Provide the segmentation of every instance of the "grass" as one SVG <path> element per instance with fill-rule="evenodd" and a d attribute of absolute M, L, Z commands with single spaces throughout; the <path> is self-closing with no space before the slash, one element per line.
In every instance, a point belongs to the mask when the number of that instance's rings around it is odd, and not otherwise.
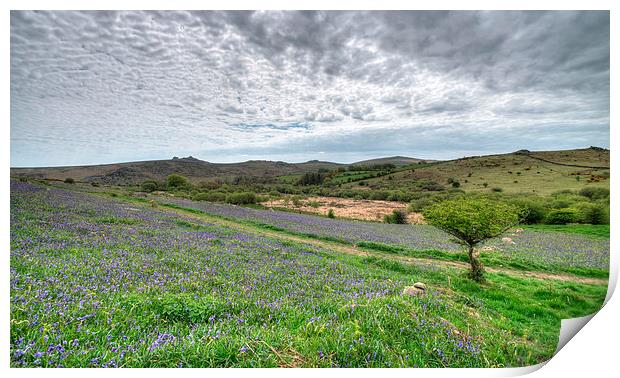
<path fill-rule="evenodd" d="M 312 366 L 317 367 L 491 367 L 532 365 L 550 359 L 556 347 L 561 319 L 591 314 L 601 307 L 608 287 L 555 280 L 540 280 L 488 272 L 486 284 L 478 285 L 465 277 L 464 271 L 422 264 L 412 265 L 374 256 L 352 256 L 281 239 L 254 236 L 238 229 L 220 226 L 166 209 L 201 215 L 201 211 L 174 206 L 140 207 L 140 211 L 125 211 L 127 201 L 146 204 L 145 199 L 119 196 L 113 199 L 77 193 L 69 197 L 11 187 L 11 366 L 230 367 Z M 427 284 L 428 294 L 421 297 L 402 296 L 402 288 L 419 280 Z M 405 254 L 414 252 L 377 244 L 367 244 L 360 247 Z M 460 258 L 460 253 L 435 257 Z M 85 226 L 94 232 L 81 233 Z"/>
<path fill-rule="evenodd" d="M 610 225 L 601 225 L 579 224 L 557 225 L 533 224 L 535 225 L 524 225 L 523 228 L 529 230 L 549 232 L 547 231 L 587 235 L 595 237 L 608 238 L 610 237 Z"/>
<path fill-rule="evenodd" d="M 457 253 L 438 250 L 418 250 L 401 245 L 389 244 L 367 241 L 353 243 L 341 238 L 309 233 L 296 232 L 272 225 L 250 220 L 240 220 L 235 218 L 209 213 L 199 210 L 173 204 L 162 204 L 161 206 L 199 215 L 207 215 L 214 218 L 230 221 L 252 227 L 279 232 L 283 234 L 341 244 L 347 246 L 353 245 L 370 252 L 384 252 L 409 257 L 431 259 L 444 261 L 469 262 L 466 253 Z M 608 270 L 595 268 L 565 266 L 551 263 L 536 262 L 521 256 L 511 257 L 489 252 L 481 253 L 480 259 L 487 267 L 506 268 L 524 271 L 537 271 L 549 273 L 566 273 L 582 277 L 601 278 L 606 279 L 609 274 Z M 605 225 L 600 225 L 603 230 Z M 134 200 L 133 196 L 128 198 Z"/>
<path fill-rule="evenodd" d="M 564 166 L 533 159 L 527 156 L 516 154 L 481 156 L 429 164 L 418 167 L 414 165 L 401 168 L 395 173 L 389 174 L 393 178 L 389 181 L 386 176 L 367 179 L 368 184 L 379 189 L 413 189 L 415 181 L 421 178 L 433 179 L 448 188 L 448 179 L 452 178 L 460 183 L 460 189 L 467 191 L 491 192 L 491 188 L 501 188 L 506 193 L 525 193 L 543 195 L 547 195 L 560 190 L 578 190 L 587 186 L 593 186 L 609 188 L 609 178 L 599 182 L 588 183 L 588 178 L 595 176 L 609 177 L 609 170 L 598 170 Z M 584 150 L 558 151 L 549 152 L 544 155 L 549 160 L 564 163 L 571 163 L 590 164 L 596 166 L 609 166 L 609 153 L 601 157 L 598 152 L 588 149 Z M 344 187 L 356 188 L 353 184 L 343 184 Z M 487 188 L 482 184 L 487 182 Z M 581 177 L 578 182 L 577 176 Z"/>

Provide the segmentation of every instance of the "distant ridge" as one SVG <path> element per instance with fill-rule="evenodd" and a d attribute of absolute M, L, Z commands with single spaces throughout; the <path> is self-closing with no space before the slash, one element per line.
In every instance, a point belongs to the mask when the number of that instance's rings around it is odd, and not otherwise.
<path fill-rule="evenodd" d="M 364 165 L 387 164 L 393 164 L 397 166 L 401 166 L 411 164 L 415 164 L 419 162 L 433 162 L 437 160 L 432 160 L 415 158 L 400 156 L 394 156 L 392 157 L 388 157 L 372 159 L 360 161 L 350 164 L 353 165 Z"/>

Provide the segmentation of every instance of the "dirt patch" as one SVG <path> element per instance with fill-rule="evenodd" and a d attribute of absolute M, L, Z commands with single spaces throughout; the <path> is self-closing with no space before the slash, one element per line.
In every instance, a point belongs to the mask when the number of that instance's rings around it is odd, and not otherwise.
<path fill-rule="evenodd" d="M 393 210 L 407 211 L 407 205 L 399 202 L 375 200 L 363 200 L 333 197 L 310 197 L 296 202 L 289 198 L 274 200 L 261 203 L 262 205 L 272 208 L 285 208 L 305 212 L 326 215 L 331 208 L 337 218 L 344 218 L 375 221 L 383 221 L 384 215 L 392 214 Z M 408 224 L 421 224 L 425 223 L 422 214 L 418 213 L 407 213 Z"/>

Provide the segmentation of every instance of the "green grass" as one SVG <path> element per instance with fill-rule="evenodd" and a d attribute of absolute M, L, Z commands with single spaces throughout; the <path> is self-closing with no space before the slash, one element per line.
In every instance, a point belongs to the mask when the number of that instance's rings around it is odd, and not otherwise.
<path fill-rule="evenodd" d="M 536 224 L 534 225 L 525 225 L 521 227 L 528 230 L 541 231 L 547 231 L 569 233 L 593 236 L 595 237 L 610 238 L 610 225 L 601 225 L 579 224 L 557 225 L 552 225 Z"/>
<path fill-rule="evenodd" d="M 118 237 L 105 248 L 69 248 L 11 255 L 12 281 L 11 330 L 11 359 L 17 352 L 13 346 L 21 337 L 36 342 L 27 356 L 28 367 L 36 365 L 33 355 L 36 350 L 46 351 L 51 343 L 84 353 L 71 353 L 65 360 L 56 352 L 44 356 L 37 366 L 98 366 L 115 358 L 125 367 L 264 367 L 287 366 L 321 367 L 340 366 L 433 366 L 525 366 L 549 360 L 557 345 L 561 319 L 587 315 L 600 309 L 608 287 L 553 280 L 543 280 L 489 273 L 485 284 L 474 283 L 459 269 L 407 264 L 374 256 L 353 256 L 270 237 L 253 241 L 226 240 L 226 236 L 244 233 L 238 229 L 206 224 L 181 214 L 171 219 L 171 227 L 121 221 L 103 221 Z M 31 222 L 54 209 L 40 205 L 21 212 L 17 218 L 29 221 L 11 224 L 24 239 L 43 235 L 42 244 L 73 239 L 69 231 Z M 408 298 L 397 290 L 379 298 L 360 296 L 348 302 L 336 293 L 367 282 L 383 285 L 398 282 L 398 289 L 418 281 L 427 283 L 428 295 Z M 194 245 L 174 242 L 178 238 L 204 229 L 217 235 Z M 72 214 L 73 220 L 98 225 L 105 217 L 88 211 Z M 479 343 L 481 353 L 473 357 L 451 342 Z M 286 300 L 291 291 L 299 290 L 300 280 L 308 291 L 300 303 Z M 390 253 L 410 253 L 395 247 L 368 244 L 364 246 Z M 175 340 L 153 349 L 153 344 L 160 334 L 175 335 Z M 333 287 L 324 280 L 311 278 L 342 275 L 342 285 Z M 127 277 L 154 277 L 151 286 L 134 283 Z M 120 200 L 145 203 L 145 199 L 118 197 L 107 200 L 111 207 Z M 68 293 L 86 301 L 62 302 Z M 155 234 L 162 243 L 139 243 Z M 261 280 L 274 274 L 277 281 L 260 285 Z M 157 283 L 166 277 L 175 277 L 160 288 Z M 178 207 L 166 206 L 196 214 L 203 212 Z M 30 325 L 34 313 L 39 314 L 36 327 Z M 299 268 L 311 267 L 310 274 L 300 274 Z M 258 268 L 262 256 L 273 256 Z M 276 248 L 265 248 L 266 243 L 278 243 Z M 276 309 L 266 306 L 276 299 Z M 123 359 L 117 359 L 122 351 L 128 351 Z M 78 286 L 89 280 L 83 289 Z"/>

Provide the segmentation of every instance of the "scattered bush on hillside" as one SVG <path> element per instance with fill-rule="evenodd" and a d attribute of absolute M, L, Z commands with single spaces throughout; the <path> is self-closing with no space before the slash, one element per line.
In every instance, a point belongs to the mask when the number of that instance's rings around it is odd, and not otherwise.
<path fill-rule="evenodd" d="M 554 224 L 558 225 L 561 224 L 578 223 L 581 219 L 579 210 L 572 208 L 561 208 L 552 210 L 548 213 L 545 219 L 545 224 Z"/>
<path fill-rule="evenodd" d="M 183 176 L 176 174 L 172 174 L 167 177 L 167 187 L 170 188 L 178 188 L 187 187 L 189 183 L 187 178 Z"/>
<path fill-rule="evenodd" d="M 610 192 L 608 189 L 599 187 L 585 187 L 579 191 L 579 195 L 586 197 L 592 200 L 597 200 L 607 198 L 610 196 Z"/>
<path fill-rule="evenodd" d="M 602 204 L 592 203 L 581 203 L 577 205 L 577 207 L 581 216 L 580 222 L 583 223 L 596 225 L 601 224 L 609 224 L 609 219 L 608 208 Z"/>
<path fill-rule="evenodd" d="M 406 215 L 403 211 L 397 210 L 393 210 L 392 214 L 388 215 L 384 215 L 384 221 L 385 223 L 396 224 L 407 224 L 407 220 Z"/>
<path fill-rule="evenodd" d="M 239 205 L 249 204 L 253 204 L 257 202 L 257 198 L 255 193 L 251 192 L 237 192 L 239 193 L 234 193 L 227 195 L 225 201 L 232 204 Z"/>
<path fill-rule="evenodd" d="M 144 192 L 146 192 L 150 193 L 154 191 L 158 190 L 159 186 L 158 183 L 152 180 L 147 180 L 142 183 L 141 188 Z"/>

